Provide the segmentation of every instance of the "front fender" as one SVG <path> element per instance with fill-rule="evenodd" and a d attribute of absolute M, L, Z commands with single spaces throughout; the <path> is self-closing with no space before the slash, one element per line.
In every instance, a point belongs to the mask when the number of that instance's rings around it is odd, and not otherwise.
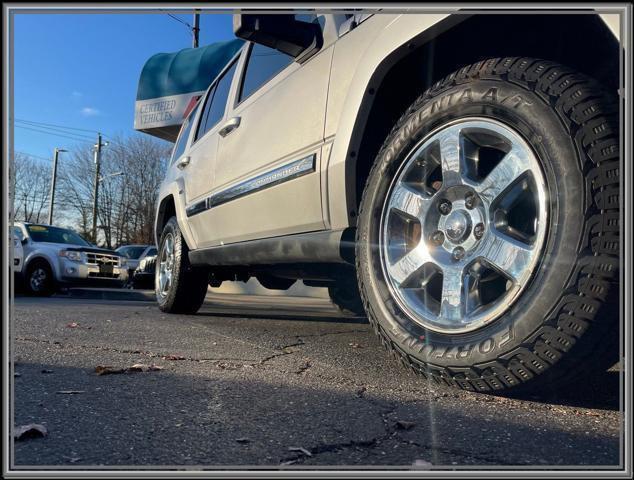
<path fill-rule="evenodd" d="M 413 46 L 419 46 L 460 22 L 469 16 L 431 13 L 393 15 L 377 14 L 365 21 L 356 29 L 344 36 L 336 43 L 331 74 L 331 82 L 326 127 L 326 138 L 334 136 L 333 148 L 327 168 L 328 188 L 328 199 L 331 229 L 342 229 L 353 225 L 356 194 L 354 180 L 350 178 L 354 173 L 355 154 L 372 104 L 372 96 L 391 66 L 404 57 Z"/>
<path fill-rule="evenodd" d="M 23 262 L 22 274 L 25 276 L 32 261 L 37 260 L 43 260 L 47 262 L 52 270 L 55 281 L 58 281 L 60 277 L 60 269 L 59 262 L 57 256 L 50 252 L 40 251 L 33 251 L 26 255 Z"/>
<path fill-rule="evenodd" d="M 189 249 L 193 250 L 197 248 L 197 244 L 186 219 L 185 205 L 184 182 L 182 178 L 178 177 L 172 181 L 162 186 L 159 193 L 156 210 L 154 229 L 155 233 L 155 241 L 157 246 L 159 245 L 162 228 L 159 222 L 163 223 L 168 219 L 164 217 L 162 209 L 164 205 L 164 201 L 170 197 L 173 199 L 176 216 L 179 227 Z"/>

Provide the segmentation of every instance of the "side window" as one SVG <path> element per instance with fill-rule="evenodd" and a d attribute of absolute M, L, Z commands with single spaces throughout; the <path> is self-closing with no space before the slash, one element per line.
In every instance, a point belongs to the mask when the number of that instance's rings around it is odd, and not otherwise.
<path fill-rule="evenodd" d="M 271 48 L 258 44 L 254 44 L 250 51 L 238 101 L 240 102 L 247 98 L 269 80 L 295 60 L 290 56 Z"/>
<path fill-rule="evenodd" d="M 185 149 L 190 132 L 193 124 L 193 120 L 195 116 L 198 109 L 199 102 L 193 109 L 181 127 L 181 131 L 179 137 L 175 146 L 174 147 L 172 157 L 172 162 L 178 159 L 183 153 Z"/>
<path fill-rule="evenodd" d="M 212 91 L 208 96 L 205 106 L 205 110 L 203 111 L 196 135 L 196 140 L 203 136 L 209 130 L 220 121 L 224 114 L 231 84 L 236 68 L 237 62 L 234 62 L 232 66 L 221 76 Z"/>
<path fill-rule="evenodd" d="M 258 44 L 254 44 L 251 48 L 238 99 L 239 103 L 248 97 L 278 73 L 294 61 L 294 58 L 275 49 Z M 318 17 L 314 14 L 295 14 L 296 20 L 308 23 L 319 23 L 324 17 Z"/>

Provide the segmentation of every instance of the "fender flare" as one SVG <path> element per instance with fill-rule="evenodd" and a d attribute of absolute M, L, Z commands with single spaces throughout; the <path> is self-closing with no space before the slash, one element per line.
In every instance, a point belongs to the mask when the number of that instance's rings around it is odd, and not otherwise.
<path fill-rule="evenodd" d="M 356 155 L 374 98 L 375 90 L 393 65 L 406 56 L 412 48 L 419 47 L 440 34 L 472 16 L 464 14 L 458 15 L 440 13 L 425 15 L 424 21 L 417 15 L 400 14 L 379 32 L 368 46 L 359 59 L 357 68 L 348 89 L 337 125 L 335 138 L 327 167 L 328 191 L 328 199 L 331 229 L 341 229 L 356 225 L 356 193 L 353 178 L 357 159 Z"/>

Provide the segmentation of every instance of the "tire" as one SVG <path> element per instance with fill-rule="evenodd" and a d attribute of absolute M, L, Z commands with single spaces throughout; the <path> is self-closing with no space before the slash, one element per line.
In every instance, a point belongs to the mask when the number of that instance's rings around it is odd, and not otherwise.
<path fill-rule="evenodd" d="M 155 290 L 157 300 L 160 310 L 169 313 L 195 314 L 204 301 L 207 290 L 208 273 L 206 269 L 193 267 L 189 262 L 188 254 L 189 250 L 179 228 L 176 217 L 171 217 L 165 226 L 161 236 L 157 266 L 155 272 Z M 172 278 L 167 284 L 161 284 L 161 267 L 159 262 L 162 262 L 167 259 L 166 265 Z M 168 247 L 171 242 L 171 259 L 168 258 Z"/>
<path fill-rule="evenodd" d="M 349 283 L 338 283 L 332 286 L 328 287 L 328 292 L 331 300 L 336 307 L 344 314 L 365 315 L 365 311 L 361 297 L 359 293 L 357 284 L 351 282 Z"/>
<path fill-rule="evenodd" d="M 31 262 L 28 267 L 24 282 L 26 290 L 30 295 L 44 297 L 51 296 L 55 291 L 55 279 L 51 268 L 47 261 L 38 259 Z"/>
<path fill-rule="evenodd" d="M 385 347 L 408 368 L 435 383 L 481 392 L 560 388 L 563 382 L 586 381 L 586 377 L 618 362 L 619 168 L 618 102 L 592 79 L 552 62 L 525 58 L 489 59 L 463 68 L 430 87 L 399 119 L 377 156 L 365 185 L 358 218 L 356 257 L 358 282 L 369 319 Z M 521 292 L 485 323 L 453 323 L 439 313 L 437 325 L 425 319 L 432 317 L 433 295 L 417 295 L 407 288 L 430 288 L 422 282 L 409 285 L 393 280 L 389 248 L 391 220 L 394 191 L 405 183 L 409 155 L 427 141 L 477 117 L 485 124 L 498 125 L 524 140 L 540 168 L 527 172 L 528 178 L 543 177 L 546 196 L 533 202 L 544 207 L 546 222 L 534 222 L 536 232 L 543 231 L 543 241 Z M 446 300 L 442 284 L 438 312 L 456 312 L 456 319 L 469 309 L 465 287 L 457 291 L 462 303 L 457 307 Z M 445 248 L 448 234 L 458 235 L 470 214 L 457 230 L 446 229 L 443 235 L 430 239 L 438 243 L 425 249 Z M 433 199 L 448 192 L 432 182 L 432 189 L 426 193 Z M 403 298 L 415 299 L 430 310 L 415 310 Z M 489 223 L 487 215 L 486 232 L 507 228 L 504 223 Z M 448 257 L 455 262 L 469 261 L 470 253 Z M 433 234 L 421 223 L 421 240 Z M 478 267 L 480 263 L 477 243 L 472 258 Z M 467 152 L 469 147 L 464 139 L 458 152 Z M 423 266 L 414 275 L 423 275 L 427 266 Z"/>

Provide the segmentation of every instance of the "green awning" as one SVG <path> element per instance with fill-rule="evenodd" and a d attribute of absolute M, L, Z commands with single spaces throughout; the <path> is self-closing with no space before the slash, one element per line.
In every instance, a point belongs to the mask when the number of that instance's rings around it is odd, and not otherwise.
<path fill-rule="evenodd" d="M 228 40 L 197 48 L 189 48 L 171 53 L 159 53 L 151 57 L 145 64 L 141 73 L 138 85 L 135 110 L 135 129 L 175 142 L 179 128 L 186 116 L 209 85 L 242 46 L 244 42 L 239 39 Z"/>

